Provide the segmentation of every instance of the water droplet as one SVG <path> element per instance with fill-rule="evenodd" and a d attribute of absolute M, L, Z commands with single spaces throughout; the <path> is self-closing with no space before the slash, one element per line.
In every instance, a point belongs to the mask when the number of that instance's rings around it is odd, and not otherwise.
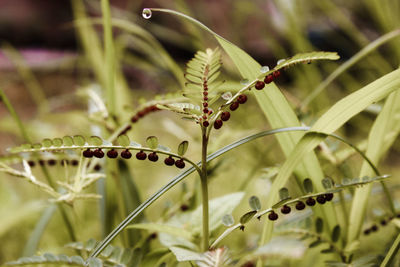
<path fill-rule="evenodd" d="M 249 80 L 248 79 L 244 79 L 239 82 L 243 85 L 248 85 L 249 84 Z"/>
<path fill-rule="evenodd" d="M 261 73 L 265 73 L 269 71 L 271 69 L 267 66 L 262 66 L 260 70 Z"/>
<path fill-rule="evenodd" d="M 287 60 L 285 59 L 281 59 L 277 61 L 277 65 L 281 64 L 285 61 Z"/>
<path fill-rule="evenodd" d="M 232 93 L 230 92 L 225 92 L 221 97 L 225 100 L 230 100 L 232 97 Z"/>
<path fill-rule="evenodd" d="M 143 8 L 142 14 L 143 18 L 148 19 L 150 19 L 152 15 L 152 11 L 150 9 L 146 8 L 144 10 Z"/>

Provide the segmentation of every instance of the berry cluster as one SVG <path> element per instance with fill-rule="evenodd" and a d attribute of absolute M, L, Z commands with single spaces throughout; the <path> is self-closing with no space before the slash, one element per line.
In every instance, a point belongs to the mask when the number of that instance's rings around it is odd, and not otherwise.
<path fill-rule="evenodd" d="M 203 121 L 202 123 L 204 127 L 208 127 L 209 125 L 208 117 L 212 114 L 212 110 L 207 107 L 209 106 L 208 99 L 208 88 L 207 79 L 204 78 L 203 81 L 203 100 L 202 104 L 203 108 L 203 115 L 202 117 Z"/>
<path fill-rule="evenodd" d="M 139 111 L 133 116 L 131 117 L 131 121 L 132 123 L 136 123 L 139 119 L 152 112 L 159 111 L 160 109 L 155 105 L 150 105 L 152 106 L 148 106 L 143 109 Z"/>
<path fill-rule="evenodd" d="M 147 155 L 143 150 L 140 151 L 135 154 L 137 160 L 144 160 L 148 159 L 150 161 L 154 162 L 158 161 L 159 158 L 156 152 L 152 152 Z M 96 148 L 98 149 L 90 150 L 92 149 L 87 149 L 83 151 L 83 156 L 87 158 L 91 158 L 94 157 L 99 158 L 103 158 L 105 155 L 101 148 Z M 170 157 L 165 158 L 164 162 L 167 166 L 171 166 L 175 165 L 176 167 L 181 169 L 185 167 L 185 163 L 183 159 L 181 159 L 175 160 L 172 156 L 168 156 Z M 106 154 L 108 158 L 110 158 L 114 159 L 118 157 L 118 151 L 114 149 L 110 149 Z M 121 158 L 128 159 L 132 158 L 132 154 L 127 148 L 120 153 Z"/>
<path fill-rule="evenodd" d="M 214 127 L 215 129 L 219 129 L 222 127 L 223 123 L 223 121 L 227 121 L 229 120 L 231 115 L 230 112 L 226 111 L 224 111 L 223 113 L 222 111 L 220 118 L 214 121 Z M 246 103 L 247 99 L 247 96 L 243 94 L 239 95 L 235 102 L 232 103 L 229 108 L 232 111 L 236 110 L 239 106 L 239 104 L 243 104 Z"/>
<path fill-rule="evenodd" d="M 376 224 L 373 224 L 372 226 L 368 228 L 363 231 L 364 235 L 369 235 L 371 233 L 378 231 L 379 228 L 378 227 Z M 381 219 L 379 223 L 380 223 L 381 226 L 386 226 L 389 222 L 395 218 L 396 217 L 392 216 L 386 219 Z M 398 214 L 397 213 L 396 218 L 400 218 L 400 214 Z"/>
<path fill-rule="evenodd" d="M 271 74 L 267 75 L 264 79 L 264 81 L 257 81 L 255 85 L 255 88 L 258 90 L 262 90 L 265 86 L 265 84 L 268 84 L 274 81 L 274 79 L 278 78 L 280 75 L 281 74 L 279 70 L 275 71 Z"/>
<path fill-rule="evenodd" d="M 325 193 L 327 194 L 318 195 L 315 200 L 313 197 L 311 197 L 307 198 L 305 202 L 298 200 L 295 206 L 296 211 L 297 210 L 301 210 L 305 209 L 306 205 L 309 206 L 315 206 L 316 203 L 323 204 L 327 202 L 332 200 L 334 196 L 333 193 Z M 272 221 L 273 221 L 277 220 L 279 216 L 278 215 L 275 211 L 271 211 L 268 215 L 268 219 Z M 289 214 L 291 211 L 291 207 L 287 205 L 283 205 L 281 208 L 281 213 L 284 214 Z"/>
<path fill-rule="evenodd" d="M 57 160 L 55 159 L 51 159 L 45 160 L 41 159 L 37 161 L 37 163 L 41 166 L 43 166 L 47 164 L 49 166 L 53 166 L 57 165 Z M 66 159 L 63 159 L 59 160 L 60 164 L 62 165 L 66 164 L 67 165 L 77 166 L 79 163 L 79 161 L 75 159 L 70 160 Z M 34 167 L 36 166 L 36 162 L 34 161 L 33 160 L 29 160 L 28 163 L 30 167 Z"/>

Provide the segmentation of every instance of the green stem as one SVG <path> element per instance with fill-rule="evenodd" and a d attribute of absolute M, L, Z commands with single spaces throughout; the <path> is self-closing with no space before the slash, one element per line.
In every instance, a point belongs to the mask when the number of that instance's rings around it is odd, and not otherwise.
<path fill-rule="evenodd" d="M 389 265 L 393 259 L 400 247 L 400 233 L 396 238 L 387 254 L 386 255 L 380 266 L 380 267 L 384 267 L 389 266 Z"/>
<path fill-rule="evenodd" d="M 209 217 L 208 196 L 208 192 L 207 169 L 207 156 L 208 138 L 206 130 L 208 128 L 202 127 L 202 145 L 201 176 L 202 202 L 202 219 L 203 235 L 202 250 L 207 252 L 209 245 Z"/>

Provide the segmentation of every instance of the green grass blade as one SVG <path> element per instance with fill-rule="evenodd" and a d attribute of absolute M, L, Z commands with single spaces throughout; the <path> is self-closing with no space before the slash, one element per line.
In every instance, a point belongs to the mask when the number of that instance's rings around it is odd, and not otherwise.
<path fill-rule="evenodd" d="M 400 247 L 400 235 L 399 233 L 392 245 L 390 249 L 386 255 L 380 266 L 381 267 L 391 266 L 389 264 L 391 263 L 393 259 L 397 254 L 398 251 Z"/>
<path fill-rule="evenodd" d="M 381 112 L 380 112 L 371 129 L 368 140 L 368 144 L 366 153 L 369 158 L 371 158 L 374 164 L 378 164 L 380 160 L 394 142 L 400 130 L 400 124 L 399 120 L 400 112 L 400 91 L 396 91 L 389 96 Z M 367 203 L 371 189 L 371 184 L 356 190 L 352 204 L 349 222 L 349 228 L 347 240 L 349 245 L 359 237 L 359 236 L 367 207 Z M 363 176 L 370 175 L 371 171 L 364 163 L 359 174 Z M 392 135 L 390 139 L 386 138 L 388 134 Z M 392 212 L 394 209 L 392 205 Z"/>

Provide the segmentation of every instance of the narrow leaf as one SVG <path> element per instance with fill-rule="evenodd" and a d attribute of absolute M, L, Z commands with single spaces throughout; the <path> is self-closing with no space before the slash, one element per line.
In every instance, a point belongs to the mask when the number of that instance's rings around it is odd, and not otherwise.
<path fill-rule="evenodd" d="M 128 136 L 126 135 L 119 135 L 117 139 L 117 141 L 120 146 L 124 146 L 125 147 L 130 145 L 130 141 Z"/>
<path fill-rule="evenodd" d="M 313 183 L 312 183 L 311 179 L 307 178 L 303 181 L 303 186 L 305 190 L 306 193 L 312 193 L 314 191 L 313 187 Z"/>
<path fill-rule="evenodd" d="M 148 147 L 152 149 L 156 149 L 158 145 L 158 141 L 157 137 L 153 136 L 149 136 L 146 140 L 146 143 Z"/>
<path fill-rule="evenodd" d="M 183 156 L 186 152 L 187 151 L 189 142 L 188 141 L 184 141 L 180 143 L 178 147 L 178 155 Z"/>
<path fill-rule="evenodd" d="M 258 212 L 254 210 L 249 212 L 248 212 L 241 216 L 240 221 L 241 224 L 245 224 L 254 217 L 254 215 Z"/>

